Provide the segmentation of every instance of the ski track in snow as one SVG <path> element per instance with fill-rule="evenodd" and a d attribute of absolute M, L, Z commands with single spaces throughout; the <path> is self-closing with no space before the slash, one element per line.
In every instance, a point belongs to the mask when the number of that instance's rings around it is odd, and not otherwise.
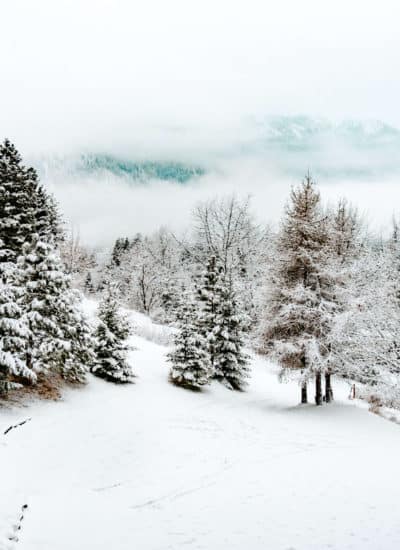
<path fill-rule="evenodd" d="M 0 437 L 0 550 L 175 550 L 182 548 L 213 550 L 319 550 L 324 549 L 397 550 L 400 546 L 399 468 L 400 444 L 400 427 L 373 414 L 347 400 L 348 388 L 344 385 L 336 387 L 337 401 L 329 407 L 296 406 L 300 391 L 295 384 L 279 384 L 274 367 L 260 358 L 254 357 L 252 379 L 247 392 L 235 393 L 217 384 L 198 394 L 168 385 L 168 367 L 165 361 L 165 348 L 135 336 L 131 341 L 137 349 L 130 354 L 137 377 L 135 384 L 120 387 L 91 377 L 86 388 L 66 391 L 62 402 L 36 402 L 14 410 L 0 410 L 0 433 L 31 416 L 32 421 Z M 30 505 L 18 532 L 18 541 L 10 540 L 25 502 Z"/>

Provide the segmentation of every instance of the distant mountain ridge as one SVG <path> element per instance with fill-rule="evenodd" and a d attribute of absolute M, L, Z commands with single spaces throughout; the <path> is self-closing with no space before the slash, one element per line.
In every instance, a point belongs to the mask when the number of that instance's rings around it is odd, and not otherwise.
<path fill-rule="evenodd" d="M 259 134 L 259 139 L 266 146 L 279 146 L 286 149 L 301 150 L 319 148 L 323 145 L 333 141 L 344 146 L 351 146 L 358 149 L 369 148 L 378 148 L 391 146 L 400 147 L 400 130 L 379 120 L 369 120 L 365 121 L 353 120 L 347 120 L 337 123 L 332 122 L 327 119 L 302 116 L 275 116 L 265 118 L 264 120 L 254 122 Z"/>
<path fill-rule="evenodd" d="M 45 176 L 51 173 L 56 174 L 61 171 L 70 176 L 98 176 L 102 177 L 113 176 L 135 182 L 144 183 L 151 179 L 167 181 L 175 181 L 180 183 L 184 183 L 193 178 L 204 174 L 205 170 L 199 166 L 186 164 L 178 161 L 137 161 L 120 157 L 115 155 L 98 153 L 85 153 L 79 155 L 62 157 L 58 156 L 38 159 L 35 163 L 39 172 Z"/>
<path fill-rule="evenodd" d="M 178 149 L 170 160 L 161 160 L 150 151 L 147 160 L 137 158 L 133 150 L 132 154 L 118 155 L 107 153 L 92 152 L 72 155 L 35 158 L 33 162 L 42 177 L 55 179 L 61 175 L 77 179 L 94 178 L 117 178 L 131 184 L 144 184 L 149 181 L 154 180 L 184 184 L 200 177 L 215 169 L 219 162 L 226 164 L 231 158 L 236 160 L 242 156 L 258 157 L 276 166 L 284 173 L 300 177 L 307 168 L 311 168 L 316 175 L 331 178 L 346 176 L 362 178 L 400 174 L 400 130 L 393 126 L 377 120 L 364 121 L 348 120 L 336 123 L 327 119 L 304 116 L 270 116 L 260 119 L 248 119 L 242 136 L 239 131 L 236 141 L 234 135 L 229 147 L 213 155 L 211 163 L 204 162 L 204 155 L 198 154 L 199 162 L 183 161 Z M 196 158 L 196 149 L 191 157 Z"/>

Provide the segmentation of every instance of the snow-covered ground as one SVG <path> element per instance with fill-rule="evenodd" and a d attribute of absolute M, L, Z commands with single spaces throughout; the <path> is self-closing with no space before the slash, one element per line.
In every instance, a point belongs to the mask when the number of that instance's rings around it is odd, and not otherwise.
<path fill-rule="evenodd" d="M 169 550 L 185 549 L 224 550 L 312 550 L 328 549 L 397 550 L 400 546 L 399 467 L 400 445 L 400 427 L 346 400 L 348 391 L 344 386 L 338 390 L 336 403 L 328 407 L 298 406 L 299 389 L 293 384 L 279 385 L 273 367 L 260 358 L 254 358 L 252 380 L 246 393 L 234 393 L 217 384 L 201 393 L 194 393 L 171 386 L 167 381 L 166 348 L 136 336 L 131 341 L 137 349 L 130 356 L 138 377 L 135 385 L 117 386 L 91 377 L 87 386 L 78 390 L 67 390 L 61 402 L 38 402 L 10 410 L 0 410 L 0 550 Z M 16 542 L 8 541 L 24 504 L 28 504 Z M 6 427 L 30 417 L 30 422 L 3 435 Z"/>

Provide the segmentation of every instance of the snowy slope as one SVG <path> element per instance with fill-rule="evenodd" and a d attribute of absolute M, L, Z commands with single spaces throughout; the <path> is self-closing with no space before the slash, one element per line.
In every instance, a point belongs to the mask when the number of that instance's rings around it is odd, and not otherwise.
<path fill-rule="evenodd" d="M 86 388 L 66 392 L 64 399 L 57 403 L 38 403 L 15 410 L 0 410 L 1 435 L 9 425 L 32 416 L 31 422 L 0 437 L 0 549 L 24 550 L 165 550 L 170 549 L 245 550 L 398 549 L 400 542 L 398 457 L 400 453 L 400 430 L 398 426 L 346 401 L 346 388 L 341 388 L 342 400 L 329 407 L 297 406 L 298 388 L 294 385 L 279 385 L 273 367 L 259 358 L 254 359 L 251 385 L 246 393 L 238 394 L 216 385 L 201 393 L 192 393 L 167 384 L 166 348 L 135 336 L 132 340 L 136 348 L 131 357 L 138 378 L 135 385 L 120 387 L 92 378 Z M 18 543 L 7 542 L 24 503 L 29 505 L 21 524 Z"/>

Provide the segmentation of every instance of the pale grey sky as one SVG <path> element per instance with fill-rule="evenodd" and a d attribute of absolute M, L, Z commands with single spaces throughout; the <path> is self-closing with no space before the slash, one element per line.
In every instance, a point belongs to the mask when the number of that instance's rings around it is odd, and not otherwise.
<path fill-rule="evenodd" d="M 380 119 L 400 127 L 400 32 L 400 5 L 399 0 L 155 0 L 3 0 L 1 8 L 0 57 L 0 138 L 9 136 L 29 161 L 30 155 L 82 151 L 102 151 L 181 159 L 237 143 L 249 128 L 242 122 L 249 116 L 305 114 L 333 119 Z M 155 183 L 142 188 L 130 187 L 118 179 L 87 181 L 66 172 L 46 181 L 54 190 L 67 219 L 80 229 L 84 241 L 105 242 L 121 234 L 153 230 L 161 224 L 184 226 L 195 201 L 219 193 L 253 193 L 255 209 L 263 221 L 278 219 L 290 185 L 303 177 L 302 167 L 297 178 L 285 178 L 263 159 L 233 161 L 224 174 L 210 173 L 198 184 L 183 186 Z M 347 194 L 377 224 L 386 224 L 400 199 L 398 181 L 361 183 L 344 180 L 334 184 L 320 181 L 324 200 Z M 329 149 L 329 160 L 339 167 L 353 151 Z M 310 159 L 304 158 L 304 171 L 309 167 Z"/>
<path fill-rule="evenodd" d="M 333 1 L 309 0 L 195 0 L 14 0 L 2 3 L 0 43 L 0 131 L 32 151 L 97 145 L 107 148 L 112 145 L 122 146 L 141 138 L 150 142 L 160 126 L 195 127 L 202 137 L 229 134 L 247 114 L 306 114 L 336 118 L 378 118 L 400 126 L 399 96 L 400 34 L 398 30 L 400 6 L 397 0 L 337 0 Z"/>

